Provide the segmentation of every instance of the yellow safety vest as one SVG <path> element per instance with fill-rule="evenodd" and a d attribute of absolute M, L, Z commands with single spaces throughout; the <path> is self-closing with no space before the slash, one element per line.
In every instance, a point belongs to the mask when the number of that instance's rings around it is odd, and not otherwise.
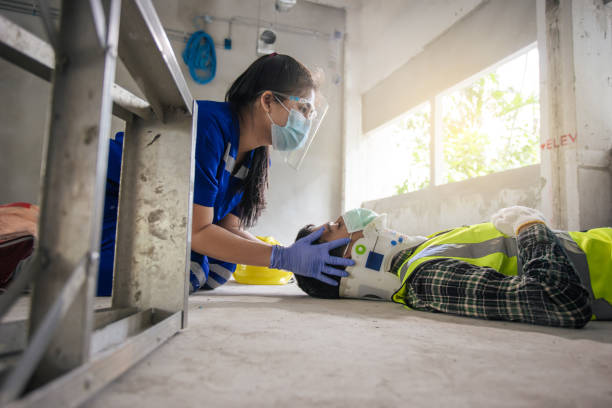
<path fill-rule="evenodd" d="M 457 228 L 430 236 L 428 240 L 418 246 L 414 252 L 399 268 L 397 273 L 403 285 L 392 297 L 395 302 L 405 304 L 406 283 L 409 276 L 419 265 L 431 260 L 443 258 L 451 258 L 461 260 L 477 266 L 490 267 L 503 274 L 510 276 L 520 274 L 522 269 L 518 255 L 516 238 L 506 236 L 500 232 L 490 223 L 484 223 Z M 561 245 L 575 267 L 583 285 L 590 291 L 594 319 L 612 320 L 612 228 L 599 228 L 583 232 L 555 232 Z"/>

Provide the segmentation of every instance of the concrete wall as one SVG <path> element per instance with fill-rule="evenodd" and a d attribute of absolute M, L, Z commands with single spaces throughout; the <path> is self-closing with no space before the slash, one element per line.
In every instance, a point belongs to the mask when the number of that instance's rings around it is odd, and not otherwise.
<path fill-rule="evenodd" d="M 510 2 L 501 0 L 481 2 L 453 2 L 453 7 L 439 3 L 430 5 L 436 12 L 455 10 L 452 15 L 441 13 L 442 18 L 430 17 L 428 23 L 436 22 L 437 35 L 430 36 L 428 42 L 415 48 L 416 52 L 403 62 L 393 58 L 384 58 L 397 65 L 375 70 L 365 62 L 360 65 L 361 78 L 370 75 L 361 83 L 370 84 L 369 88 L 354 90 L 352 95 L 361 97 L 359 102 L 347 101 L 348 132 L 345 153 L 347 157 L 345 173 L 346 199 L 345 206 L 349 208 L 361 205 L 390 214 L 391 227 L 407 232 L 423 234 L 454 226 L 485 221 L 496 210 L 505 206 L 520 204 L 540 208 L 541 182 L 537 165 L 455 183 L 428 188 L 424 190 L 372 201 L 364 202 L 363 184 L 359 181 L 367 170 L 365 153 L 362 149 L 361 141 L 365 133 L 417 105 L 432 98 L 441 91 L 478 73 L 536 40 L 536 16 L 535 1 Z M 363 50 L 348 37 L 347 46 L 347 68 L 354 61 L 360 60 L 360 53 L 368 54 L 377 49 L 381 61 L 384 55 L 395 55 L 396 47 L 386 41 L 400 36 L 402 28 L 421 18 L 420 14 L 403 14 L 392 8 L 380 7 L 375 11 L 368 9 L 365 3 L 361 9 L 348 12 L 347 29 L 350 35 L 352 26 L 362 27 L 365 32 L 369 27 L 369 18 L 374 12 L 377 17 L 376 27 L 387 27 L 382 35 L 366 35 L 370 42 Z M 360 121 L 364 124 L 359 128 L 356 121 Z"/>
<path fill-rule="evenodd" d="M 481 0 L 442 0 L 420 1 L 390 0 L 370 0 L 361 2 L 347 1 L 347 34 L 345 47 L 344 144 L 345 165 L 343 175 L 343 209 L 358 207 L 364 200 L 365 195 L 361 181 L 364 177 L 365 157 L 360 141 L 363 136 L 362 119 L 363 115 L 362 96 L 390 75 L 400 69 L 435 39 L 444 33 L 481 3 Z M 397 88 L 408 94 L 412 91 L 404 84 L 397 84 Z M 391 96 L 387 102 L 391 105 L 398 102 Z"/>
<path fill-rule="evenodd" d="M 331 106 L 300 170 L 297 172 L 284 163 L 281 155 L 273 151 L 269 190 L 267 196 L 268 208 L 252 232 L 259 235 L 271 235 L 284 243 L 292 242 L 299 228 L 308 223 L 320 223 L 337 216 L 340 211 L 341 192 L 338 187 L 341 183 L 342 159 L 341 150 L 342 111 L 341 107 L 342 85 L 326 80 L 322 88 Z M 194 26 L 194 16 L 207 14 L 220 18 L 245 17 L 232 25 L 232 51 L 217 47 L 217 77 L 210 83 L 203 86 L 192 81 L 186 66 L 180 62 L 191 91 L 196 99 L 223 100 L 225 93 L 233 81 L 256 57 L 257 26 L 244 23 L 253 23 L 258 16 L 265 22 L 275 22 L 279 25 L 304 28 L 331 35 L 335 30 L 345 33 L 345 12 L 341 9 L 300 1 L 287 13 L 274 12 L 274 0 L 261 0 L 261 10 L 258 10 L 259 1 L 232 0 L 184 0 L 177 2 L 155 0 L 164 27 L 191 32 L 202 27 L 218 42 L 222 42 L 228 31 L 228 23 L 214 21 L 206 26 Z M 279 28 L 276 51 L 291 55 L 309 67 L 323 71 L 327 79 L 332 77 L 332 44 L 328 38 L 304 33 L 300 34 Z M 186 43 L 172 39 L 175 54 L 179 57 Z"/>
<path fill-rule="evenodd" d="M 541 209 L 555 228 L 577 230 L 612 224 L 612 54 L 612 3 L 600 0 L 516 1 L 491 0 L 482 3 L 424 47 L 422 51 L 387 75 L 380 69 L 374 74 L 378 80 L 360 81 L 365 84 L 376 84 L 366 89 L 350 88 L 352 97 L 361 96 L 361 102 L 347 101 L 346 167 L 345 172 L 346 207 L 359 206 L 363 200 L 363 188 L 359 181 L 367 169 L 360 139 L 364 133 L 431 97 L 437 92 L 474 74 L 537 39 L 540 57 L 541 146 L 542 164 L 394 197 L 363 203 L 368 207 L 391 214 L 395 228 L 424 233 L 461 224 L 486 220 L 493 211 L 504 206 L 519 204 L 532 206 Z M 365 51 L 349 41 L 347 45 L 347 67 L 354 61 L 362 60 L 360 71 L 363 79 L 367 58 L 361 58 L 360 52 L 370 54 L 371 49 L 385 49 L 387 36 L 380 36 Z M 362 8 L 348 13 L 347 25 L 350 33 L 352 27 L 369 27 L 365 21 L 373 13 L 365 13 L 365 3 Z M 378 10 L 377 27 L 396 27 L 401 16 L 385 14 L 385 7 Z M 362 119 L 362 128 L 355 123 Z"/>
<path fill-rule="evenodd" d="M 416 106 L 431 99 L 437 94 L 450 88 L 536 41 L 536 10 L 534 1 L 526 1 L 510 2 L 502 0 L 493 0 L 480 5 L 425 47 L 421 52 L 373 87 L 367 90 L 362 96 L 363 112 L 363 129 L 364 133 L 376 128 Z"/>
<path fill-rule="evenodd" d="M 215 21 L 205 27 L 194 24 L 194 16 L 208 14 L 221 18 L 243 17 L 243 23 L 234 23 L 232 29 L 233 48 L 229 50 L 217 47 L 217 75 L 211 83 L 202 86 L 192 80 L 180 56 L 186 43 L 177 38 L 170 39 L 193 96 L 199 99 L 223 100 L 225 92 L 236 77 L 256 58 L 257 18 L 287 26 L 306 28 L 299 33 L 292 29 L 278 30 L 277 51 L 291 55 L 311 68 L 320 67 L 329 78 L 342 64 L 333 53 L 335 44 L 323 35 L 311 35 L 308 30 L 330 35 L 336 30 L 345 32 L 345 13 L 342 9 L 301 1 L 288 13 L 275 13 L 273 0 L 252 1 L 242 0 L 192 0 L 170 1 L 156 0 L 154 3 L 164 27 L 190 33 L 203 27 L 220 44 L 228 32 L 228 23 Z M 280 155 L 273 151 L 267 210 L 254 230 L 255 234 L 272 235 L 284 242 L 292 241 L 299 227 L 310 222 L 322 222 L 338 215 L 341 201 L 342 144 L 342 86 L 326 80 L 323 89 L 331 106 L 300 172 L 296 172 L 284 163 Z M 37 201 L 38 194 L 42 139 L 45 130 L 50 91 L 49 84 L 1 60 L 0 65 L 0 85 L 5 107 L 0 112 L 1 133 L 0 140 L 1 167 L 6 181 L 0 185 L 0 202 L 17 201 Z M 5 13 L 8 17 L 45 39 L 44 33 L 38 17 Z M 119 63 L 116 82 L 137 94 L 142 95 L 123 66 Z M 113 131 L 122 130 L 125 124 L 117 119 L 113 119 Z"/>
<path fill-rule="evenodd" d="M 546 182 L 543 192 L 543 210 L 557 228 L 575 230 L 612 225 L 612 3 L 604 5 L 602 0 L 563 0 L 556 2 L 538 1 L 538 44 L 542 62 L 540 70 L 542 102 L 541 106 L 542 128 L 542 174 Z"/>
<path fill-rule="evenodd" d="M 0 112 L 0 172 L 4 178 L 0 186 L 0 204 L 16 201 L 38 202 L 42 147 L 42 137 L 46 129 L 47 117 L 51 94 L 51 87 L 49 83 L 23 70 L 0 58 L 0 94 L 2 98 L 2 108 Z M 46 39 L 40 18 L 2 11 L 3 15 L 42 38 Z"/>
<path fill-rule="evenodd" d="M 539 208 L 543 181 L 540 177 L 540 165 L 532 165 L 463 181 L 433 187 L 411 193 L 366 202 L 362 205 L 379 213 L 387 213 L 390 228 L 410 234 L 430 234 L 447 228 L 489 221 L 492 214 L 498 209 L 514 205 L 521 205 L 533 208 Z"/>

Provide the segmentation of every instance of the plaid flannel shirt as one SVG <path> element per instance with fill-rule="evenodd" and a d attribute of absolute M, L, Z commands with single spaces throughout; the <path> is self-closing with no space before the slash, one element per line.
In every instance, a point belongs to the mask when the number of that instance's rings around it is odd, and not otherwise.
<path fill-rule="evenodd" d="M 579 328 L 583 327 L 591 318 L 591 306 L 588 292 L 581 284 L 576 271 L 558 242 L 556 236 L 544 224 L 533 224 L 522 229 L 517 239 L 519 256 L 522 262 L 523 268 L 519 276 L 509 276 L 502 274 L 491 268 L 477 266 L 460 260 L 449 258 L 442 258 L 426 262 L 416 268 L 407 279 L 406 304 L 410 307 L 417 310 L 446 313 L 495 320 L 516 321 L 540 325 Z M 392 265 L 392 272 L 397 273 L 400 265 L 414 253 L 414 248 L 405 251 L 396 258 Z"/>

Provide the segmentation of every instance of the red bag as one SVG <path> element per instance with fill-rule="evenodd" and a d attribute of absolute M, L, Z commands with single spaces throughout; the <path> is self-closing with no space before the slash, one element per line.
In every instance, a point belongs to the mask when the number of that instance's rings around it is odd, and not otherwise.
<path fill-rule="evenodd" d="M 8 284 L 13 276 L 15 270 L 20 261 L 31 255 L 33 251 L 34 237 L 31 235 L 27 235 L 0 243 L 0 288 L 5 288 Z"/>
<path fill-rule="evenodd" d="M 32 228 L 22 229 L 22 225 L 35 225 L 35 221 L 30 220 L 29 223 L 20 223 L 21 218 L 15 216 L 7 215 L 4 219 L 8 224 L 0 236 L 0 288 L 5 288 L 8 284 L 13 276 L 16 268 L 20 261 L 26 258 L 32 254 L 35 239 L 31 232 Z M 32 204 L 19 202 L 4 205 L 0 205 L 0 208 L 15 207 L 32 208 Z"/>

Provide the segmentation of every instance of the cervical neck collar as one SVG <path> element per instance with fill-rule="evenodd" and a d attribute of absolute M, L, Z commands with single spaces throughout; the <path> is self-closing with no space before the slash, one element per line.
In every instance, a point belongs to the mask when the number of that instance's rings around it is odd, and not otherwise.
<path fill-rule="evenodd" d="M 389 272 L 393 257 L 401 251 L 415 246 L 425 241 L 426 237 L 416 236 L 408 236 L 386 228 L 386 213 L 377 217 L 364 228 L 362 237 L 354 243 L 351 252 L 351 258 L 355 261 L 355 265 L 345 268 L 349 273 L 349 277 L 344 277 L 340 279 L 339 293 L 340 297 L 351 298 L 387 300 L 391 300 L 393 295 L 401 287 L 401 280 L 394 274 Z"/>

